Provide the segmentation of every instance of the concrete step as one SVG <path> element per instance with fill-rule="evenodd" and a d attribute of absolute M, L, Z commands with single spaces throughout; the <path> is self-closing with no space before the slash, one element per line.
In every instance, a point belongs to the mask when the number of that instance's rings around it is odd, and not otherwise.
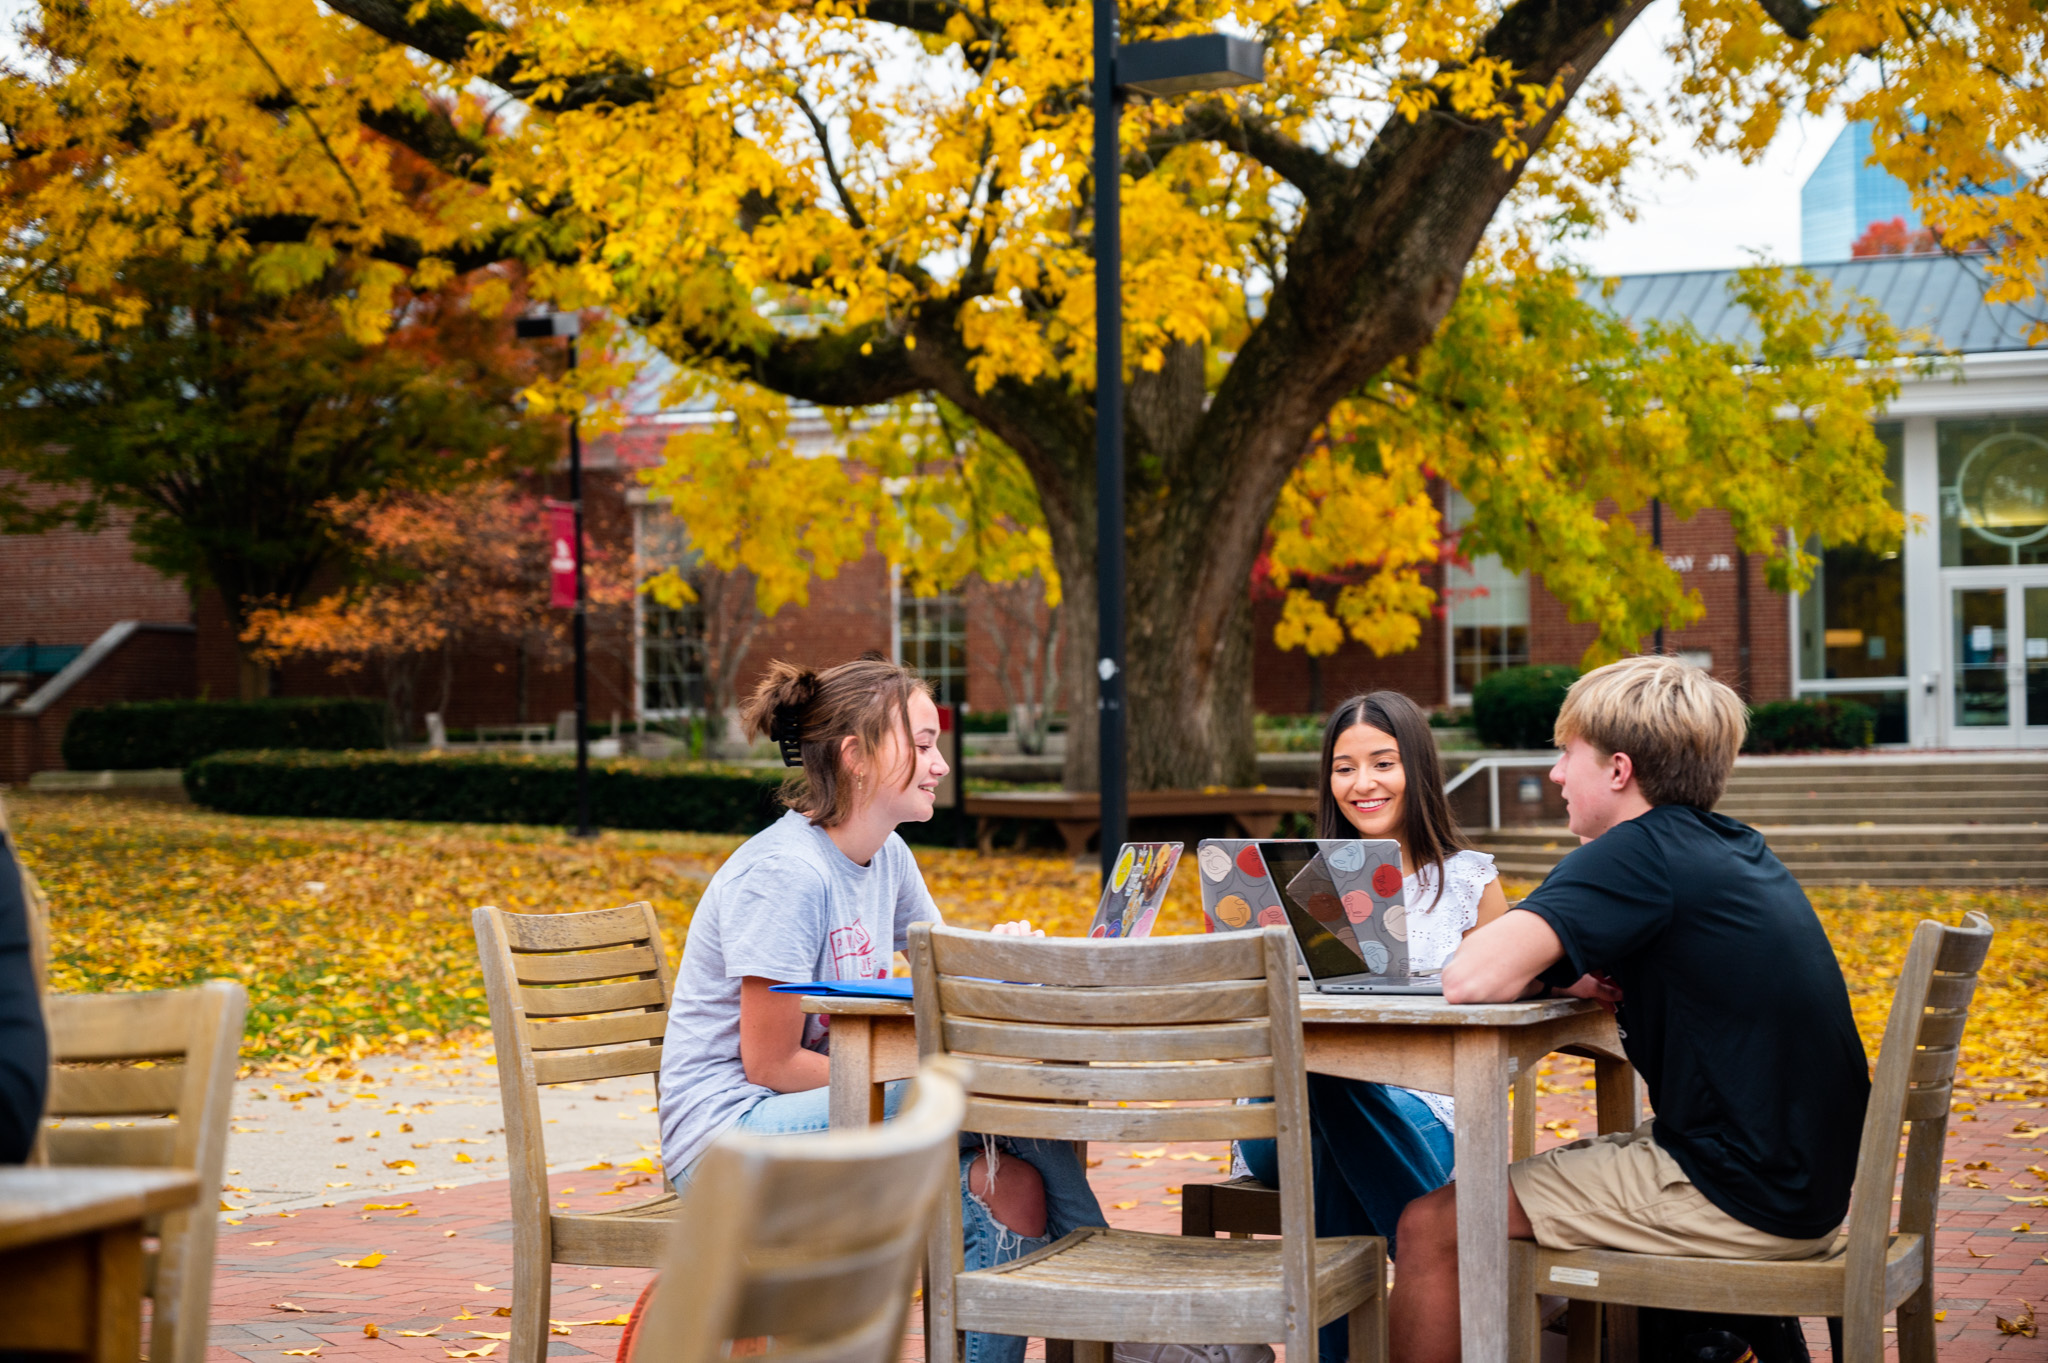
<path fill-rule="evenodd" d="M 1803 885 L 2048 885 L 2048 828 L 1944 824 L 1871 827 L 1832 825 L 1761 827 L 1768 844 Z M 1548 828 L 1503 830 L 1479 841 L 1482 848 L 1494 854 L 1502 874 L 1510 879 L 1539 880 L 1579 842 L 1565 828 Z"/>

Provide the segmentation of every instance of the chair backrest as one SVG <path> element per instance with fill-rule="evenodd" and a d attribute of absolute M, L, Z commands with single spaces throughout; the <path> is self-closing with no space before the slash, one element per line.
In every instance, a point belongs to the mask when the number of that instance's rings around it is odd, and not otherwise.
<path fill-rule="evenodd" d="M 164 1167 L 196 1172 L 204 1197 L 201 1206 L 162 1217 L 149 1293 L 153 1301 L 150 1358 L 158 1363 L 204 1363 L 218 1215 L 210 1201 L 221 1185 L 232 1095 L 248 1000 L 240 983 L 213 979 L 195 988 L 159 992 L 46 996 L 53 1064 L 47 1116 L 94 1120 L 45 1131 L 50 1164 Z"/>
<path fill-rule="evenodd" d="M 1910 1124 L 1904 1186 L 1899 1199 L 1899 1231 L 1927 1235 L 1931 1240 L 1955 1066 L 1979 972 L 1993 938 L 1993 926 L 1984 914 L 1972 911 L 1957 928 L 1926 920 L 1917 925 L 1900 973 L 1869 1096 L 1851 1201 L 1846 1252 L 1845 1329 L 1876 1331 L 1882 1318 L 1885 1265 L 1902 1124 Z M 1848 1341 L 1846 1357 L 1876 1357 L 1882 1342 L 1874 1337 L 1864 1346 Z"/>
<path fill-rule="evenodd" d="M 1078 1141 L 1209 1141 L 1277 1138 L 1283 1225 L 1314 1225 L 1295 945 L 1286 928 L 1203 936 L 1109 940 L 1025 938 L 917 924 L 909 935 L 921 1055 L 958 1055 L 971 1061 L 965 1128 L 979 1133 Z M 1313 1237 L 1286 1236 L 1282 1251 L 1289 1305 L 1305 1319 L 1312 1314 Z M 956 1273 L 962 1264 L 957 1205 L 940 1213 Z M 1239 1105 L 1239 1098 L 1271 1098 L 1273 1102 Z"/>
<path fill-rule="evenodd" d="M 545 1207 L 546 1157 L 537 1085 L 658 1073 L 673 979 L 652 905 L 642 902 L 615 909 L 557 914 L 517 914 L 486 906 L 472 913 L 495 1043 L 514 1206 Z"/>
<path fill-rule="evenodd" d="M 728 1133 L 706 1151 L 674 1221 L 670 1250 L 654 1297 L 636 1332 L 632 1363 L 714 1363 L 729 1340 L 769 1335 L 767 1357 L 789 1363 L 894 1363 L 901 1351 L 904 1321 L 935 1208 L 957 1178 L 957 1141 L 965 1105 L 960 1064 L 938 1059 L 924 1064 L 898 1117 L 880 1126 L 818 1135 L 766 1136 Z"/>

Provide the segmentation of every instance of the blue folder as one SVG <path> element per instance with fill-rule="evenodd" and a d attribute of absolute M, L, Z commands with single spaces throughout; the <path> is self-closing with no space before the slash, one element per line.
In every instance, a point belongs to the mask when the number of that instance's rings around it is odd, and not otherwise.
<path fill-rule="evenodd" d="M 880 998 L 908 1000 L 913 997 L 913 980 L 909 978 L 879 978 L 875 979 L 849 979 L 777 984 L 771 986 L 771 992 L 818 996 Z"/>

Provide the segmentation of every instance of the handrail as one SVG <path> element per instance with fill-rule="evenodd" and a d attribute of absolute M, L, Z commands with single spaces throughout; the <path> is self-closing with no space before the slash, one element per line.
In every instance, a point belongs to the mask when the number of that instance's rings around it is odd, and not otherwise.
<path fill-rule="evenodd" d="M 1548 768 L 1556 764 L 1557 757 L 1553 754 L 1540 755 L 1491 755 L 1475 760 L 1447 782 L 1444 789 L 1446 797 L 1484 769 L 1488 774 L 1489 786 L 1489 831 L 1497 831 L 1501 826 L 1499 773 L 1501 769 L 1511 767 L 1521 768 L 1534 767 Z"/>

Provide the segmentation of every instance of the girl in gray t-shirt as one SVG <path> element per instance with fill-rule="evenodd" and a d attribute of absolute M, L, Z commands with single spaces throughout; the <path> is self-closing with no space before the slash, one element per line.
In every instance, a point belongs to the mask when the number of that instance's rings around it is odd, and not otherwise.
<path fill-rule="evenodd" d="M 895 663 L 861 660 L 818 673 L 774 662 L 742 711 L 748 733 L 773 738 L 804 779 L 784 795 L 791 809 L 733 853 L 707 886 L 691 922 L 666 1029 L 659 1101 L 663 1164 L 678 1186 L 686 1184 L 706 1147 L 729 1128 L 769 1134 L 825 1130 L 828 1121 L 829 1033 L 823 1018 L 803 1014 L 799 996 L 770 992 L 775 982 L 886 977 L 912 923 L 940 918 L 897 824 L 931 819 L 937 785 L 949 769 L 938 748 L 939 716 L 925 683 Z M 965 1262 L 969 1270 L 1008 1262 L 1082 1226 L 1107 1224 L 1071 1143 L 962 1135 L 961 1168 Z M 1022 1363 L 1024 1339 L 969 1333 L 964 1363 Z M 884 1115 L 893 1115 L 901 1085 L 890 1085 Z M 995 931 L 1029 932 L 1022 922 Z"/>

